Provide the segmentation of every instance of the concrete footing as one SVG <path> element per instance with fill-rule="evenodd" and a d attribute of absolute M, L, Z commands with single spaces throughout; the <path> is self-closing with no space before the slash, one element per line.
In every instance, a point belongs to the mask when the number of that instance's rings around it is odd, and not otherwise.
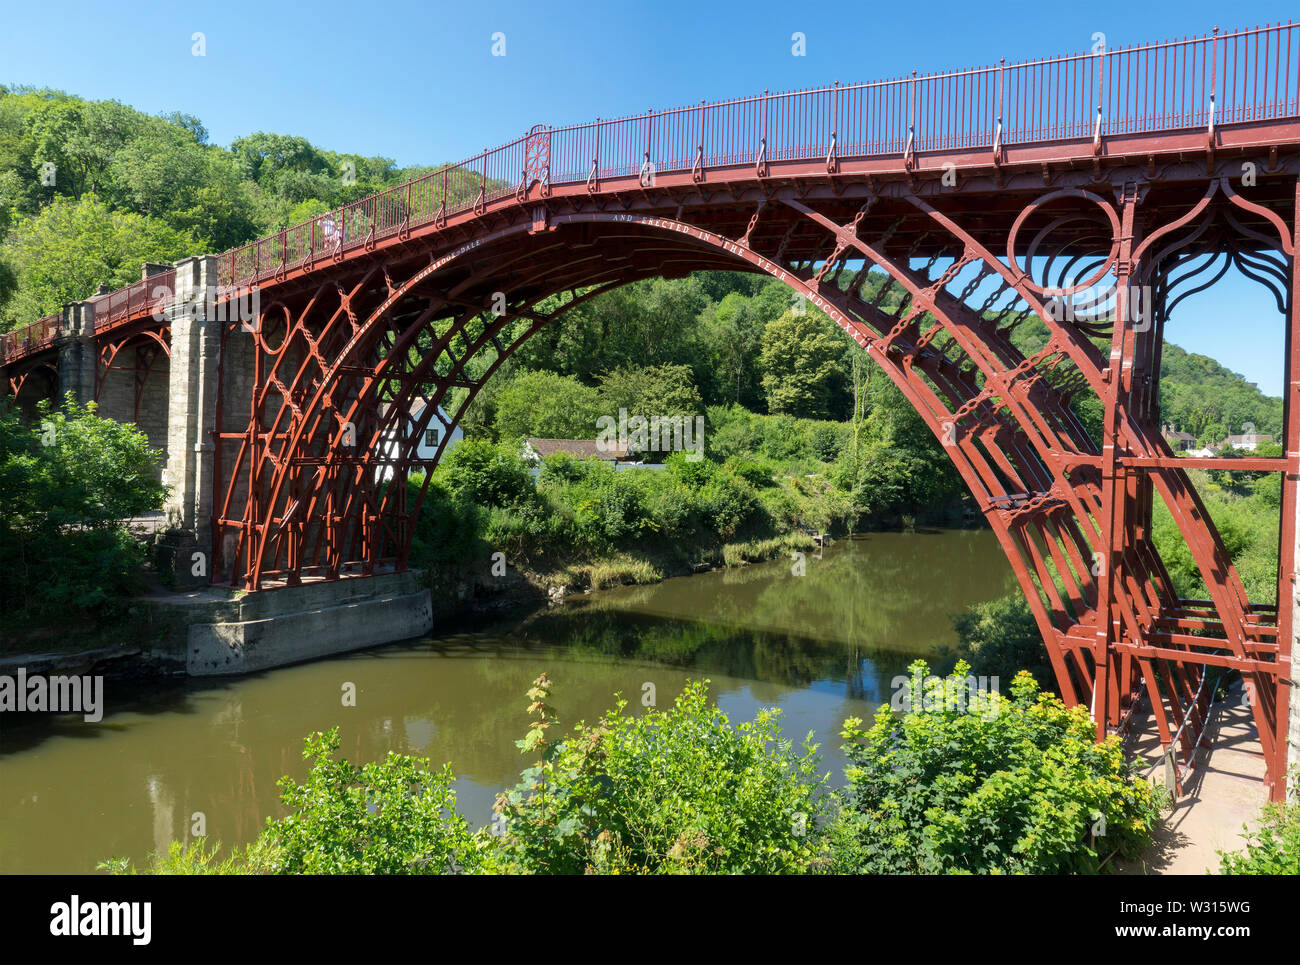
<path fill-rule="evenodd" d="M 139 599 L 138 606 L 149 615 L 150 640 L 138 642 L 146 647 L 152 660 L 177 672 L 191 676 L 239 675 L 385 644 L 428 634 L 433 625 L 433 606 L 424 572 L 412 571 L 317 582 L 244 595 L 212 586 L 185 592 L 161 592 Z"/>
<path fill-rule="evenodd" d="M 190 622 L 186 646 L 186 671 L 191 676 L 243 674 L 423 635 L 432 628 L 431 596 L 418 574 L 404 573 L 305 585 L 253 594 L 224 605 L 213 620 Z"/>

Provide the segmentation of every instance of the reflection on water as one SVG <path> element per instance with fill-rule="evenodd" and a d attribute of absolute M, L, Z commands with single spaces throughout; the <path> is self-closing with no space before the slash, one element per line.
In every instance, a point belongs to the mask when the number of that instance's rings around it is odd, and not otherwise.
<path fill-rule="evenodd" d="M 228 844 L 252 840 L 278 805 L 277 779 L 286 772 L 302 780 L 301 741 L 308 732 L 340 724 L 347 757 L 372 760 L 392 749 L 453 763 L 462 809 L 476 825 L 487 821 L 496 791 L 516 781 L 522 761 L 514 742 L 527 730 L 526 687 L 543 669 L 550 674 L 562 726 L 597 717 L 620 691 L 638 711 L 644 683 L 654 683 L 659 706 L 667 706 L 689 679 L 709 676 L 716 701 L 734 720 L 751 719 L 761 705 L 781 708 L 784 734 L 798 740 L 811 731 L 834 781 L 840 774 L 839 724 L 848 715 L 870 715 L 909 661 L 953 640 L 950 614 L 1005 591 L 1010 572 L 991 532 L 946 531 L 914 534 L 872 534 L 808 555 L 806 576 L 793 576 L 788 560 L 592 594 L 544 611 L 461 624 L 458 632 L 243 678 L 136 686 L 106 684 L 104 721 L 92 725 L 75 716 L 37 721 L 0 719 L 0 872 L 85 872 L 107 856 L 129 856 L 138 863 L 172 839 L 188 837 L 197 811 L 203 814 L 209 836 Z M 343 708 L 341 698 L 346 683 L 356 684 L 357 706 Z"/>

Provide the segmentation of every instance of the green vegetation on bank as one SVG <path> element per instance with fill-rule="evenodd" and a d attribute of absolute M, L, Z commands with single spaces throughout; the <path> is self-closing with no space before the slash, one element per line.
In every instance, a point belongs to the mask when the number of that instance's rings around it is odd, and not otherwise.
<path fill-rule="evenodd" d="M 762 711 L 753 722 L 735 724 L 707 698 L 707 681 L 688 684 L 670 708 L 631 715 L 623 699 L 598 720 L 560 735 L 545 674 L 528 690 L 530 729 L 517 744 L 527 763 L 516 786 L 497 797 L 491 826 L 472 832 L 458 810 L 449 768 L 435 772 L 425 760 L 391 752 L 385 760 L 362 765 L 335 759 L 340 743 L 337 729 L 307 738 L 304 757 L 312 766 L 305 784 L 282 778 L 284 817 L 269 819 L 260 839 L 224 858 L 203 840 L 174 845 L 148 868 L 154 873 L 658 874 L 667 873 L 1090 873 L 1109 870 L 1112 856 L 1133 857 L 1149 845 L 1162 800 L 1159 793 L 1133 774 L 1114 738 L 1095 744 L 1087 713 L 1040 692 L 1028 674 L 1017 677 L 1010 698 L 985 694 L 971 701 L 936 699 L 921 681 L 928 669 L 917 662 L 910 703 L 901 714 L 882 707 L 868 730 L 856 718 L 845 721 L 848 790 L 831 792 L 808 740 L 798 749 L 778 734 L 779 711 Z M 964 665 L 951 678 L 931 684 L 943 694 L 968 694 Z M 112 858 L 100 867 L 122 874 L 134 870 L 128 860 Z"/>
<path fill-rule="evenodd" d="M 896 462 L 854 465 L 850 426 L 753 414 L 734 406 L 708 412 L 722 443 L 705 449 L 712 457 L 695 460 L 680 452 L 670 454 L 662 466 L 617 469 L 605 462 L 558 453 L 542 461 L 534 477 L 517 444 L 466 439 L 446 454 L 430 481 L 413 545 L 412 560 L 419 566 L 484 565 L 493 552 L 503 552 L 510 564 L 548 571 L 622 561 L 622 569 L 638 583 L 701 561 L 734 565 L 813 545 L 808 533 L 845 533 L 874 517 L 922 512 L 945 495 L 950 504 L 957 494 L 956 481 L 944 475 L 944 466 L 899 451 Z"/>
<path fill-rule="evenodd" d="M 912 666 L 908 706 L 937 708 L 898 717 L 882 706 L 869 729 L 855 718 L 844 723 L 849 758 L 847 816 L 835 830 L 835 870 L 863 873 L 1097 873 L 1114 857 L 1136 857 L 1149 845 L 1163 798 L 1127 762 L 1117 736 L 1096 743 L 1094 727 L 1084 707 L 1067 708 L 1056 696 L 1043 693 L 1028 672 L 1015 676 L 1009 698 L 996 693 L 969 693 L 963 663 L 950 678 L 926 680 L 929 667 L 919 661 Z"/>
<path fill-rule="evenodd" d="M 1220 852 L 1220 873 L 1227 875 L 1300 875 L 1300 801 L 1293 799 L 1286 802 L 1276 802 L 1266 805 L 1262 812 L 1259 827 L 1254 830 L 1245 829 L 1246 847 L 1238 852 Z M 1289 783 L 1293 788 L 1300 784 L 1300 769 L 1293 769 Z"/>
<path fill-rule="evenodd" d="M 34 425 L 22 422 L 13 406 L 0 402 L 0 558 L 0 606 L 7 629 L 33 624 L 60 626 L 114 617 L 132 594 L 142 589 L 143 544 L 129 533 L 123 521 L 161 507 L 166 490 L 156 481 L 160 454 L 150 449 L 147 438 L 136 426 L 96 417 L 93 406 L 79 406 L 70 397 L 59 410 L 41 402 Z"/>

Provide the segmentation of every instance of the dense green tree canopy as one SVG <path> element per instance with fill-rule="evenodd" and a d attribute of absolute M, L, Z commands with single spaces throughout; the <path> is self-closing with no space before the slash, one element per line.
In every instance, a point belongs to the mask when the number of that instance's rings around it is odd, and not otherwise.
<path fill-rule="evenodd" d="M 303 138 L 258 132 L 238 139 L 229 148 L 208 144 L 208 133 L 198 118 L 179 112 L 153 117 L 114 101 L 89 101 L 54 90 L 0 86 L 0 330 L 58 312 L 64 301 L 85 298 L 101 280 L 115 285 L 138 278 L 142 260 L 172 261 L 195 254 L 222 251 L 430 170 L 426 168 L 398 168 L 391 159 L 338 153 L 315 146 Z M 31 272 L 33 238 L 56 254 L 50 272 Z M 88 217 L 99 219 L 111 214 L 111 227 L 85 232 Z M 56 270 L 68 277 L 66 284 L 50 281 Z M 53 218 L 45 214 L 53 206 L 66 213 Z M 78 207 L 90 198 L 94 208 Z M 68 210 L 85 217 L 67 217 Z"/>
<path fill-rule="evenodd" d="M 497 399 L 496 430 L 503 439 L 531 437 L 594 439 L 599 403 L 597 391 L 571 377 L 544 371 L 524 373 L 501 390 Z"/>
<path fill-rule="evenodd" d="M 830 415 L 833 382 L 840 373 L 839 364 L 843 351 L 842 339 L 822 313 L 791 309 L 767 324 L 764 331 L 761 358 L 764 372 L 763 383 L 769 410 L 808 417 L 825 417 Z"/>
<path fill-rule="evenodd" d="M 134 426 L 95 416 L 93 408 L 79 406 L 70 400 L 54 411 L 44 402 L 35 424 L 24 424 L 13 407 L 0 402 L 0 555 L 6 562 L 0 569 L 0 605 L 10 626 L 29 621 L 72 621 L 111 613 L 142 580 L 138 569 L 142 551 L 121 525 L 122 521 L 160 507 L 165 493 L 157 478 L 160 454 L 149 449 L 147 437 Z"/>
<path fill-rule="evenodd" d="M 63 304 L 91 297 L 102 282 L 113 289 L 140 279 L 141 263 L 165 260 L 175 251 L 195 248 L 194 237 L 155 218 L 109 209 L 96 195 L 88 194 L 77 200 L 60 196 L 44 207 L 37 216 L 21 221 L 11 231 L 2 249 L 17 287 L 2 309 L 12 322 L 31 321 L 59 310 Z"/>

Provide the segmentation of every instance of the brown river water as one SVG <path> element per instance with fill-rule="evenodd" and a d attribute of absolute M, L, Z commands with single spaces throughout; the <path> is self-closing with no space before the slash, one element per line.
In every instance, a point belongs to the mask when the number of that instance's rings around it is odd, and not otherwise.
<path fill-rule="evenodd" d="M 991 532 L 984 530 L 924 530 L 913 533 L 876 533 L 839 542 L 806 558 L 806 573 L 795 576 L 790 559 L 582 595 L 555 607 L 460 621 L 429 637 L 246 677 L 150 683 L 105 683 L 103 721 L 90 724 L 77 715 L 0 720 L 0 873 L 84 873 L 107 857 L 129 857 L 139 866 L 173 839 L 189 838 L 200 813 L 209 838 L 227 845 L 249 843 L 280 809 L 277 779 L 285 773 L 303 779 L 302 738 L 313 731 L 340 725 L 345 757 L 366 762 L 394 750 L 453 764 L 461 811 L 477 826 L 487 822 L 496 792 L 515 783 L 525 763 L 514 743 L 527 729 L 525 689 L 541 671 L 549 674 L 561 728 L 599 716 L 621 692 L 638 711 L 649 683 L 660 707 L 669 706 L 687 680 L 708 677 L 714 698 L 734 722 L 751 719 L 764 705 L 781 709 L 783 734 L 798 742 L 811 730 L 833 784 L 840 783 L 839 727 L 846 716 L 870 716 L 910 661 L 956 642 L 950 617 L 972 603 L 995 598 L 1012 587 L 1011 571 Z M 346 684 L 355 685 L 356 706 L 342 706 Z"/>

